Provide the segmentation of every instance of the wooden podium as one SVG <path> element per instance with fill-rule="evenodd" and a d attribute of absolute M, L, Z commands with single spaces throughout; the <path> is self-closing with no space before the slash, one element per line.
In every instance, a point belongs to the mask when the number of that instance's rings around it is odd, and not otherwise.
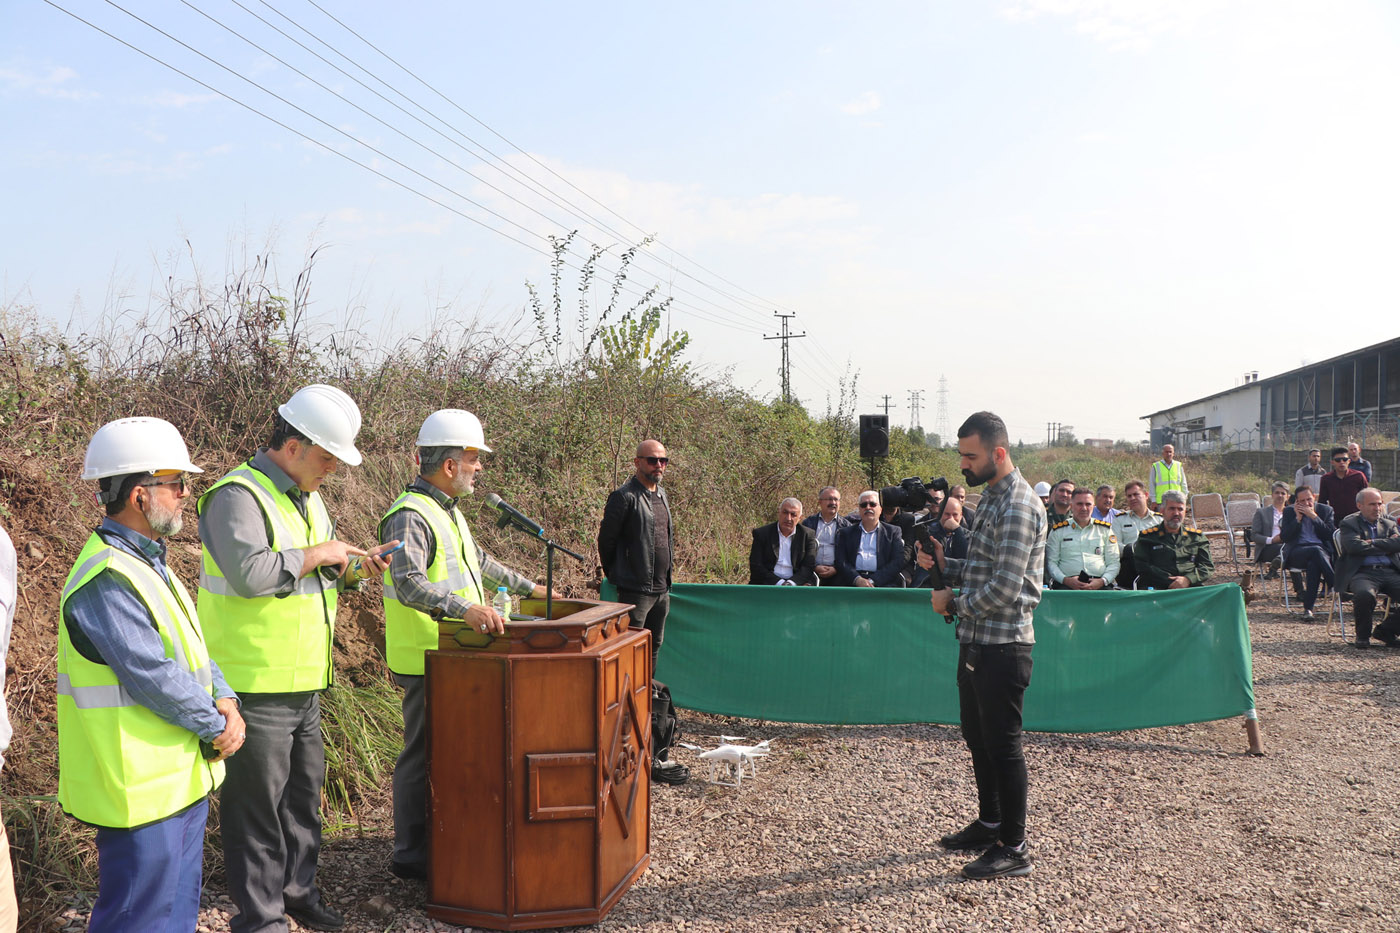
<path fill-rule="evenodd" d="M 492 637 L 455 623 L 441 624 L 439 649 L 426 654 L 429 860 L 427 890 L 427 916 L 454 923 L 498 930 L 522 930 L 590 924 L 600 921 L 649 864 L 650 699 L 650 633 L 628 628 L 628 604 L 555 599 L 553 620 L 510 623 L 505 635 Z M 545 601 L 525 599 L 520 613 L 544 616 Z"/>

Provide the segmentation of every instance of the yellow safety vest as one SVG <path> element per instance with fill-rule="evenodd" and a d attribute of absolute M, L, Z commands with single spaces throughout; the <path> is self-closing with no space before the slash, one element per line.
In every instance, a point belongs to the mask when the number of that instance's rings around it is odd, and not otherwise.
<path fill-rule="evenodd" d="M 239 693 L 309 692 L 327 689 L 333 677 L 331 648 L 337 605 L 337 585 L 325 581 L 319 570 L 302 577 L 288 596 L 243 597 L 235 593 L 205 545 L 198 591 L 198 610 L 207 633 L 209 649 L 231 687 Z M 275 552 L 306 548 L 331 540 L 334 529 L 321 498 L 315 491 L 306 495 L 308 519 L 303 517 L 289 496 L 277 490 L 267 475 L 245 463 L 227 474 L 197 501 L 200 515 L 211 494 L 226 485 L 239 485 L 252 493 L 271 529 L 270 548 Z"/>
<path fill-rule="evenodd" d="M 424 571 L 428 581 L 434 583 L 448 582 L 453 593 L 477 604 L 485 603 L 477 550 L 466 522 L 455 507 L 449 513 L 430 497 L 414 491 L 405 491 L 380 521 L 380 538 L 385 524 L 394 513 L 402 509 L 412 510 L 424 518 L 434 534 L 436 550 Z M 384 572 L 383 598 L 386 630 L 386 652 L 389 670 L 402 675 L 423 675 L 425 671 L 424 652 L 438 646 L 438 623 L 428 615 L 398 601 L 390 572 Z"/>
<path fill-rule="evenodd" d="M 86 823 L 107 828 L 136 828 L 165 818 L 204 798 L 222 783 L 225 765 L 202 758 L 198 735 L 164 720 L 132 698 L 108 665 L 90 661 L 73 648 L 62 613 L 70 597 L 106 569 L 124 577 L 147 607 L 168 657 L 213 695 L 212 671 L 193 600 L 173 572 L 169 572 L 169 585 L 151 565 L 93 535 L 89 537 L 67 579 L 61 598 L 57 663 L 57 723 L 59 739 L 59 771 L 58 800 L 65 812 Z"/>
<path fill-rule="evenodd" d="M 1169 467 L 1162 461 L 1154 462 L 1152 468 L 1152 501 L 1161 502 L 1161 493 L 1168 491 L 1184 492 L 1184 473 L 1180 460 L 1174 460 Z"/>

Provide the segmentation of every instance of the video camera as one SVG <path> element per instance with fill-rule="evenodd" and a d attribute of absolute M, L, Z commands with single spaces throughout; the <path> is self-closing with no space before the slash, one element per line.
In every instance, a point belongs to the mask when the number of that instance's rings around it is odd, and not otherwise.
<path fill-rule="evenodd" d="M 900 525 L 906 540 L 919 544 L 924 553 L 933 553 L 929 532 L 941 519 L 949 488 L 947 478 L 937 476 L 926 483 L 916 477 L 909 477 L 900 481 L 899 485 L 883 487 L 880 491 L 882 505 L 899 507 L 909 513 L 909 519 Z M 943 496 L 936 510 L 932 510 L 925 516 L 915 519 L 911 513 L 934 503 L 932 492 L 942 492 Z M 941 571 L 936 564 L 929 571 L 931 588 L 943 589 L 944 583 Z"/>
<path fill-rule="evenodd" d="M 936 477 L 925 483 L 917 477 L 909 477 L 900 481 L 899 485 L 883 487 L 880 491 L 882 505 L 893 506 L 910 511 L 916 511 L 933 502 L 930 491 L 943 492 L 945 503 L 950 484 L 945 477 Z"/>

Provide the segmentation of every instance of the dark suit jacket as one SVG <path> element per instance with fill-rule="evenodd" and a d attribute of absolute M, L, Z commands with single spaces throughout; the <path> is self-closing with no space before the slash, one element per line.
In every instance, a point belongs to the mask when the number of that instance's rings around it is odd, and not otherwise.
<path fill-rule="evenodd" d="M 1377 522 L 1379 537 L 1374 540 L 1370 540 L 1369 531 L 1360 513 L 1355 513 L 1343 519 L 1339 525 L 1341 553 L 1337 557 L 1335 570 L 1336 588 L 1338 592 L 1345 593 L 1352 577 L 1361 566 L 1366 557 L 1377 554 L 1387 555 L 1391 566 L 1400 572 L 1400 527 L 1394 518 L 1382 513 Z"/>
<path fill-rule="evenodd" d="M 753 530 L 752 535 L 753 539 L 749 561 L 751 585 L 776 585 L 779 579 L 774 573 L 779 553 L 780 537 L 777 521 Z M 793 534 L 790 557 L 793 565 L 792 582 L 798 585 L 816 585 L 815 571 L 817 544 L 815 532 L 798 522 Z"/>
<path fill-rule="evenodd" d="M 882 587 L 898 587 L 904 585 L 901 573 L 904 563 L 903 535 L 898 527 L 885 521 L 877 524 L 877 567 L 871 578 L 874 585 Z M 855 561 L 859 551 L 863 526 L 858 522 L 838 532 L 836 547 L 836 581 L 842 585 L 853 585 L 856 574 Z"/>
<path fill-rule="evenodd" d="M 1318 516 L 1317 520 L 1305 519 L 1305 522 L 1313 526 L 1315 533 L 1322 543 L 1322 550 L 1330 565 L 1333 555 L 1332 535 L 1336 528 L 1333 510 L 1325 504 L 1315 503 L 1314 510 Z M 1284 545 L 1283 551 L 1286 563 L 1289 550 L 1298 544 L 1303 525 L 1297 520 L 1295 510 L 1291 504 L 1285 507 L 1281 523 L 1281 538 Z"/>

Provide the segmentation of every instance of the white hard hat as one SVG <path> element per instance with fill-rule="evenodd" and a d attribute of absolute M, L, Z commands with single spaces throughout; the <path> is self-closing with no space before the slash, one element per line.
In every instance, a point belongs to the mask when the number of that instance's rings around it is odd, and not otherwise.
<path fill-rule="evenodd" d="M 416 443 L 418 447 L 461 447 L 490 453 L 492 449 L 485 445 L 483 429 L 479 420 L 474 414 L 460 409 L 443 409 L 430 414 L 421 426 Z"/>
<path fill-rule="evenodd" d="M 178 429 L 165 420 L 152 417 L 129 417 L 106 423 L 94 434 L 86 450 L 82 480 L 97 480 L 109 477 L 164 470 L 178 470 L 193 473 L 203 473 L 202 469 L 192 463 L 188 449 Z"/>
<path fill-rule="evenodd" d="M 312 384 L 299 389 L 287 402 L 277 408 L 280 416 L 314 443 L 322 447 L 349 466 L 358 466 L 363 460 L 353 442 L 361 426 L 361 415 L 358 407 L 348 394 L 338 388 L 323 384 Z"/>
<path fill-rule="evenodd" d="M 1042 481 L 1035 484 L 1034 491 L 1037 496 L 1044 497 L 1049 495 L 1051 491 L 1051 486 L 1046 482 Z"/>

